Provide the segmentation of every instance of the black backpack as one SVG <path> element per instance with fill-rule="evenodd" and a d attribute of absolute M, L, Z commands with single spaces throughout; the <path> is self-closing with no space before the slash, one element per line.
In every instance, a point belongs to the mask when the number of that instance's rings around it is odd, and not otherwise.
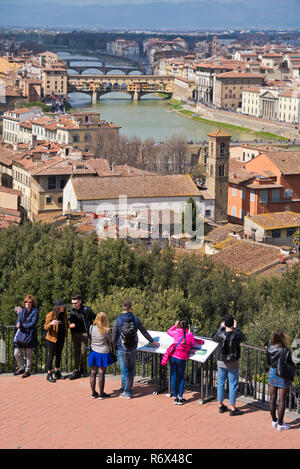
<path fill-rule="evenodd" d="M 133 318 L 131 320 L 123 322 L 120 335 L 121 341 L 124 348 L 124 349 L 128 349 L 130 350 L 135 348 L 137 344 L 137 331 L 138 329 Z"/>

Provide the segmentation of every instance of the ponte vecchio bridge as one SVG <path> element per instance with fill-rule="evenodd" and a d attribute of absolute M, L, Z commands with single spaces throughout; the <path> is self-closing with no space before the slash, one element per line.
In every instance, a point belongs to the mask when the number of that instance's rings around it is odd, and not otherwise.
<path fill-rule="evenodd" d="M 131 96 L 133 100 L 138 101 L 141 96 L 151 93 L 165 93 L 169 99 L 173 95 L 174 89 L 174 77 L 172 76 L 135 75 L 68 75 L 68 86 L 67 88 L 68 94 L 74 92 L 80 92 L 88 94 L 92 97 L 92 102 L 95 103 L 103 95 L 113 92 L 120 92 L 127 93 Z"/>
<path fill-rule="evenodd" d="M 119 64 L 112 65 L 94 58 L 87 58 L 81 61 L 73 59 L 64 59 L 64 61 L 67 65 L 69 70 L 75 71 L 80 75 L 87 70 L 93 69 L 94 70 L 98 70 L 105 75 L 109 72 L 114 71 L 122 71 L 126 76 L 131 72 L 135 71 L 139 71 L 144 72 L 144 68 L 141 64 L 131 65 L 117 65 Z"/>

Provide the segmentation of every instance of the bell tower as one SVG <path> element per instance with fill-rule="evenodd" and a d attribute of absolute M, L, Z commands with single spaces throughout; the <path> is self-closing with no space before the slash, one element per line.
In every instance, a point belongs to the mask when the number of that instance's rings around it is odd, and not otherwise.
<path fill-rule="evenodd" d="M 215 200 L 214 220 L 220 222 L 227 221 L 228 195 L 229 162 L 229 150 L 231 138 L 231 135 L 224 133 L 219 128 L 216 132 L 208 134 L 208 148 L 207 171 L 207 177 L 206 181 L 207 189 Z"/>

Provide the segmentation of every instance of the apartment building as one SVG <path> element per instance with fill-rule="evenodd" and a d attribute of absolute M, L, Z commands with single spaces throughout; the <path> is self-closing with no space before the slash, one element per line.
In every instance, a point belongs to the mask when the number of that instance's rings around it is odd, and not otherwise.
<path fill-rule="evenodd" d="M 107 51 L 114 55 L 115 55 L 134 58 L 139 56 L 139 46 L 137 42 L 123 39 L 116 39 L 118 40 L 108 42 L 107 45 Z"/>
<path fill-rule="evenodd" d="M 67 68 L 61 68 L 53 66 L 49 66 L 42 69 L 42 84 L 44 98 L 45 97 L 54 95 L 57 96 L 67 97 Z"/>
<path fill-rule="evenodd" d="M 300 212 L 300 152 L 282 151 L 266 151 L 256 157 L 245 163 L 230 159 L 228 198 L 228 213 L 229 221 L 236 223 L 243 223 L 245 214 L 251 216 L 265 213 L 282 212 L 289 211 Z"/>
<path fill-rule="evenodd" d="M 19 137 L 20 129 L 20 124 L 28 120 L 33 118 L 41 113 L 41 107 L 32 107 L 30 108 L 19 108 L 14 110 L 6 111 L 3 115 L 3 141 L 7 143 L 13 144 L 17 143 L 21 141 Z"/>
<path fill-rule="evenodd" d="M 300 92 L 297 88 L 281 90 L 280 88 L 264 88 L 254 87 L 242 92 L 242 113 L 245 114 L 268 119 L 276 120 L 288 123 L 300 123 Z"/>
<path fill-rule="evenodd" d="M 231 110 L 242 108 L 242 93 L 249 88 L 256 86 L 262 86 L 264 82 L 264 77 L 259 74 L 255 74 L 247 72 L 231 71 L 214 75 L 214 88 L 215 92 L 213 98 L 213 103 L 216 107 Z"/>
<path fill-rule="evenodd" d="M 91 149 L 94 136 L 101 130 L 112 134 L 119 132 L 120 126 L 118 126 L 100 119 L 100 113 L 94 112 L 78 113 L 66 114 L 61 116 L 51 117 L 44 115 L 39 108 L 31 108 L 35 113 L 26 113 L 29 109 L 24 110 L 12 111 L 5 113 L 3 138 L 6 143 L 24 143 L 32 145 L 33 139 L 40 141 L 46 140 L 60 144 L 71 145 L 81 150 L 86 151 Z M 27 115 L 27 120 L 24 119 Z"/>

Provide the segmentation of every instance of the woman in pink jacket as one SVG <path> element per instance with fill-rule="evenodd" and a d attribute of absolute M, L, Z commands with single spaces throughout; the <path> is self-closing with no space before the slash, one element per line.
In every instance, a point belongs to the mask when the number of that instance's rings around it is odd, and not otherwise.
<path fill-rule="evenodd" d="M 186 401 L 183 399 L 184 379 L 186 365 L 186 361 L 189 357 L 188 353 L 191 347 L 196 343 L 193 334 L 188 329 L 189 325 L 187 319 L 183 319 L 180 321 L 176 321 L 175 325 L 170 328 L 167 332 L 167 334 L 174 338 L 174 343 L 178 344 L 173 353 L 170 360 L 171 386 L 174 399 L 174 404 L 181 405 Z"/>

